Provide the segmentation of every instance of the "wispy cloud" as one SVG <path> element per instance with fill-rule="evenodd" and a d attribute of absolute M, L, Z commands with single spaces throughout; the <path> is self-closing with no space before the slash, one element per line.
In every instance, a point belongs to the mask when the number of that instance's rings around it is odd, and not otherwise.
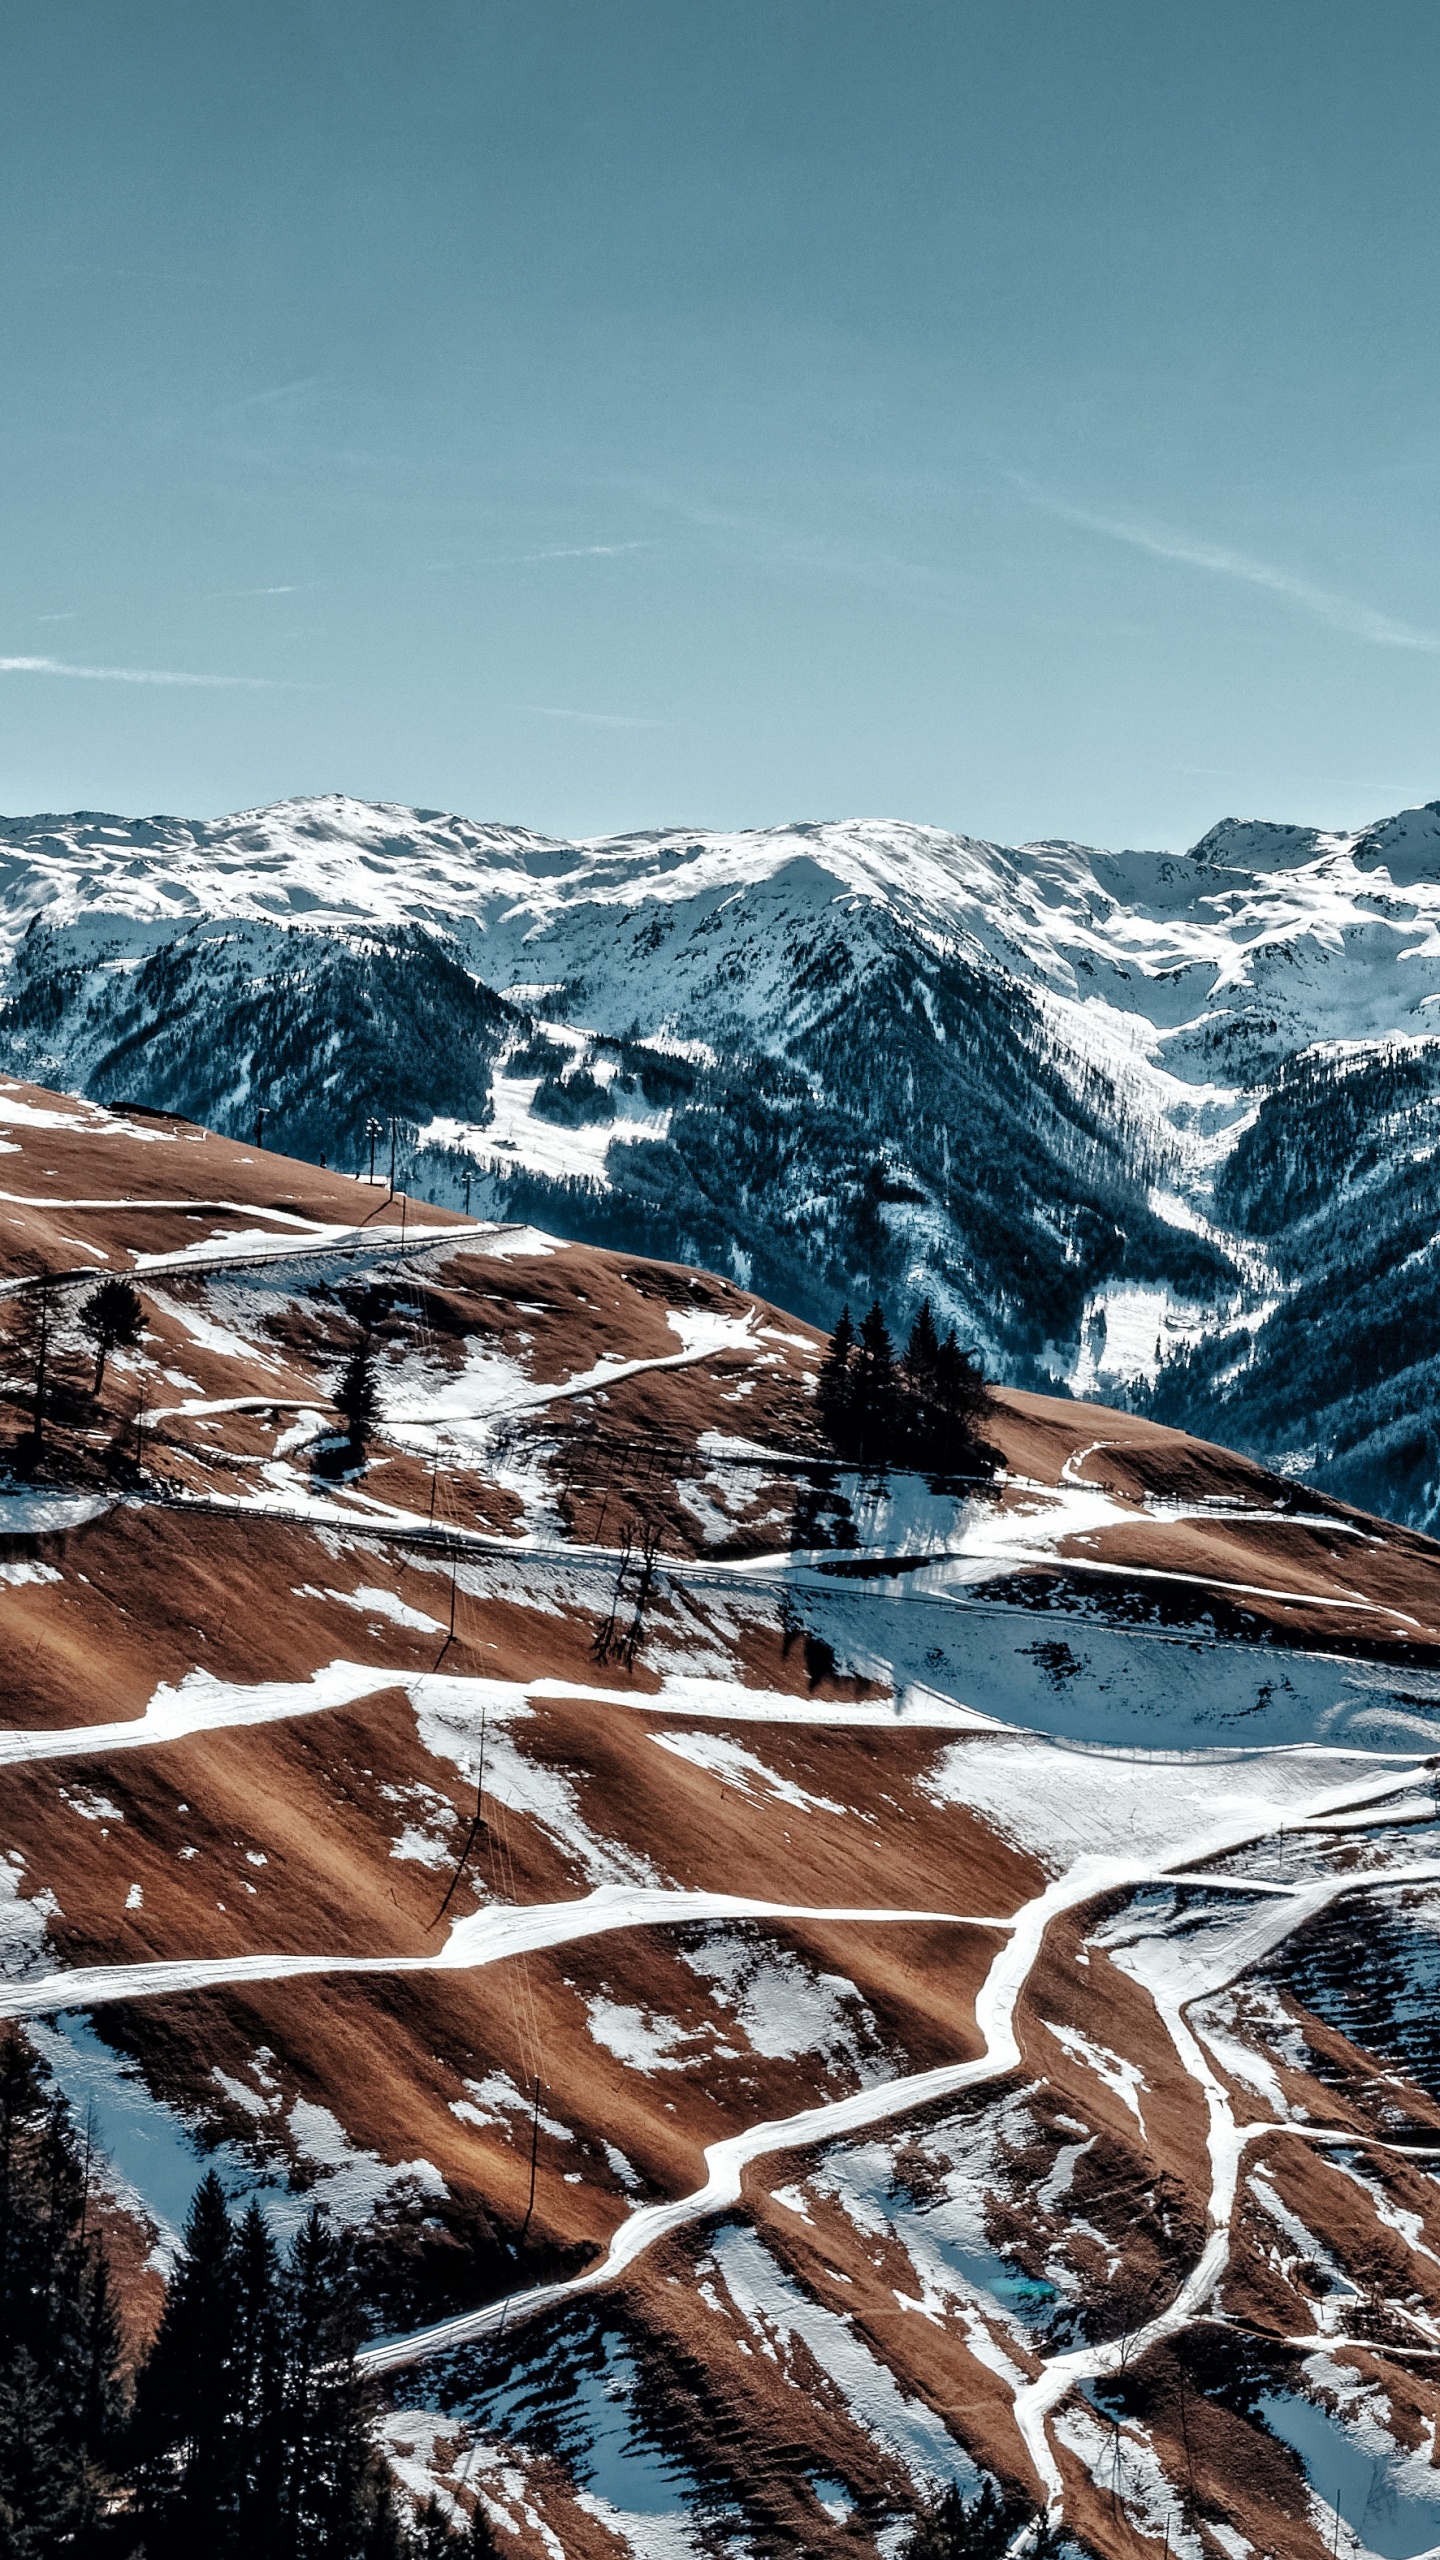
<path fill-rule="evenodd" d="M 592 558 L 611 558 L 653 547 L 653 543 L 638 539 L 619 543 L 551 547 L 518 556 L 517 565 L 554 560 Z"/>
<path fill-rule="evenodd" d="M 283 584 L 231 591 L 227 591 L 232 598 L 241 599 L 246 598 L 284 596 L 291 595 L 299 591 L 297 586 L 292 584 Z"/>
<path fill-rule="evenodd" d="M 173 687 L 269 689 L 269 680 L 250 677 L 72 663 L 45 656 L 0 656 L 0 674 L 31 674 L 89 681 Z"/>
<path fill-rule="evenodd" d="M 614 729 L 655 729 L 665 724 L 648 718 L 609 714 L 551 706 L 517 706 L 531 712 L 536 716 L 567 721 L 583 725 Z"/>
<path fill-rule="evenodd" d="M 1081 528 L 1169 562 L 1224 576 L 1281 596 L 1334 628 L 1374 645 L 1433 653 L 1440 652 L 1440 636 L 1323 588 L 1291 572 L 1223 545 L 1127 517 L 1117 517 L 1062 501 L 1013 473 L 1012 483 L 1029 504 Z"/>
<path fill-rule="evenodd" d="M 217 419 L 236 417 L 259 410 L 273 408 L 303 397 L 322 383 L 324 375 L 313 374 L 258 390 L 216 407 L 208 414 Z"/>

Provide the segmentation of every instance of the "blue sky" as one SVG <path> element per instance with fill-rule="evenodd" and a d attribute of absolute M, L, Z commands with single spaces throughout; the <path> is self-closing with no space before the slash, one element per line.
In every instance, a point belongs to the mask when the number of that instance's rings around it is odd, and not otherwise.
<path fill-rule="evenodd" d="M 4 13 L 5 145 L 0 167 L 0 807 L 213 813 L 332 788 L 571 832 L 893 814 L 997 836 L 1183 846 L 1224 813 L 1349 823 L 1440 792 L 1439 14 L 1432 5 L 1076 0 L 253 0 L 230 10 L 179 0 L 14 0 Z"/>

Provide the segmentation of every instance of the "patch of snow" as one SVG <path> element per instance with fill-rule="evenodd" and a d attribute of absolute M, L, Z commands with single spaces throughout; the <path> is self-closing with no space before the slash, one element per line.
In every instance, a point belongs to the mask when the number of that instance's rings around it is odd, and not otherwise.
<path fill-rule="evenodd" d="M 723 2285 L 737 2316 L 776 2364 L 784 2380 L 809 2394 L 811 2365 L 817 2367 L 848 2418 L 901 2465 L 917 2488 L 930 2495 L 955 2478 L 968 2490 L 979 2485 L 979 2474 L 963 2448 L 927 2404 L 906 2394 L 851 2320 L 823 2305 L 780 2267 L 755 2229 L 732 2223 L 718 2232 L 702 2269 Z M 803 2350 L 803 2360 L 791 2360 L 794 2347 Z"/>
<path fill-rule="evenodd" d="M 851 1809 L 833 1799 L 813 1794 L 770 1769 L 764 1761 L 727 1736 L 713 1734 L 663 1733 L 648 1737 L 659 1747 L 713 1774 L 735 1792 L 755 1802 L 780 1802 L 800 1812 L 823 1812 L 844 1816 Z"/>
<path fill-rule="evenodd" d="M 1440 2476 L 1436 2467 L 1436 2425 L 1429 2420 L 1426 2443 L 1404 2453 L 1383 2421 L 1384 2399 L 1379 2389 L 1324 2354 L 1306 2360 L 1305 2375 L 1321 2398 L 1274 2391 L 1261 2395 L 1258 2405 L 1268 2427 L 1300 2457 L 1312 2492 L 1312 2522 L 1327 2541 L 1334 2539 L 1334 2517 L 1346 2528 L 1342 2545 L 1354 2560 L 1416 2560 L 1440 2547 Z"/>
<path fill-rule="evenodd" d="M 714 2003 L 736 2017 L 754 2051 L 767 2058 L 795 2059 L 813 2052 L 832 2070 L 847 2068 L 861 2086 L 872 2085 L 893 2068 L 873 2016 L 854 1983 L 845 1977 L 821 1972 L 793 1950 L 777 1949 L 740 1930 L 719 1928 L 679 1950 L 686 1965 L 710 1985 Z"/>
<path fill-rule="evenodd" d="M 541 2129 L 556 2140 L 568 2142 L 575 2138 L 573 2130 L 541 2109 L 535 2115 L 533 2095 L 522 2092 L 503 2068 L 495 2067 L 481 2081 L 465 2078 L 463 2085 L 469 2094 L 466 2099 L 451 2102 L 450 2111 L 461 2120 L 477 2126 L 503 2124 L 507 2117 L 523 2118 L 526 2124 L 537 2120 Z"/>
<path fill-rule="evenodd" d="M 602 1993 L 585 2003 L 591 2038 L 623 2063 L 644 2073 L 685 2069 L 693 2061 L 713 2056 L 714 2028 L 684 2029 L 677 2022 L 637 2006 L 620 2004 Z M 680 2048 L 699 2044 L 702 2054 L 683 2053 Z"/>
<path fill-rule="evenodd" d="M 1133 2061 L 1091 2041 L 1076 2028 L 1044 2021 L 1047 2030 L 1065 2052 L 1088 2067 L 1134 2116 L 1144 2138 L 1146 2131 L 1137 2092 L 1149 2088 L 1143 2073 Z"/>

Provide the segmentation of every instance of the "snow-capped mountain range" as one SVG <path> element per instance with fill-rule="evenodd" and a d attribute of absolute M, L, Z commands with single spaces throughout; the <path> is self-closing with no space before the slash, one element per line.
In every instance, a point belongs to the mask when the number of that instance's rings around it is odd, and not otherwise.
<path fill-rule="evenodd" d="M 1012 849 L 899 822 L 817 822 L 728 835 L 676 829 L 580 843 L 337 795 L 201 822 L 81 814 L 0 821 L 0 928 L 7 948 L 6 1058 L 32 1077 L 180 1109 L 242 1134 L 265 1105 L 276 1144 L 354 1163 L 370 1117 L 402 1119 L 412 1188 L 513 1207 L 569 1233 L 711 1263 L 824 1321 L 843 1297 L 880 1289 L 898 1317 L 926 1289 L 1003 1376 L 1117 1393 L 1306 1470 L 1352 1497 L 1428 1523 L 1440 1504 L 1440 1322 L 1434 1318 L 1432 1161 L 1440 1130 L 1440 802 L 1350 834 L 1226 820 L 1184 856 L 1045 842 Z"/>

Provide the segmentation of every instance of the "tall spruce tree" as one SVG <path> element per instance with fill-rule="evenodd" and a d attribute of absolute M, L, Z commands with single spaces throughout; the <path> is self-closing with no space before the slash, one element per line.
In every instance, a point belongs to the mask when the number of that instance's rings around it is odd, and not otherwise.
<path fill-rule="evenodd" d="M 134 2429 L 134 2448 L 147 2552 L 181 2556 L 201 2550 L 222 2555 L 236 2550 L 241 2488 L 241 2431 L 237 2395 L 237 2333 L 240 2299 L 236 2244 L 221 2183 L 213 2170 L 202 2181 L 194 2197 L 154 2346 L 139 2379 Z"/>
<path fill-rule="evenodd" d="M 237 2436 L 236 2518 L 239 2549 L 245 2553 L 270 2553 L 278 2548 L 283 2499 L 285 2351 L 280 2259 L 259 2206 L 251 2202 L 234 2242 L 235 2325 L 231 2377 Z"/>
<path fill-rule="evenodd" d="M 987 1389 L 982 1371 L 973 1357 L 959 1349 L 952 1327 L 939 1348 L 935 1371 L 935 1396 L 940 1408 L 970 1436 L 987 1403 Z"/>
<path fill-rule="evenodd" d="M 336 1393 L 336 1405 L 346 1421 L 350 1445 L 357 1458 L 363 1453 L 378 1418 L 379 1408 L 376 1374 L 376 1352 L 373 1331 L 367 1317 L 357 1346 L 345 1364 Z"/>
<path fill-rule="evenodd" d="M 287 2560 L 347 2560 L 361 2550 L 376 2496 L 378 2463 L 370 2432 L 375 2396 L 354 2362 L 364 2331 L 350 2242 L 315 2208 L 294 2240 L 287 2269 L 285 2428 L 287 2474 L 283 2549 Z"/>
<path fill-rule="evenodd" d="M 383 2466 L 377 2465 L 369 2515 L 364 2526 L 364 2538 L 358 2548 L 362 2560 L 410 2560 L 412 2544 L 401 2510 L 401 2503 Z"/>
<path fill-rule="evenodd" d="M 878 1298 L 862 1321 L 854 1367 L 855 1451 L 862 1465 L 879 1467 L 890 1462 L 897 1428 L 897 1376 L 892 1339 Z"/>
<path fill-rule="evenodd" d="M 933 1396 L 941 1346 L 928 1297 L 922 1301 L 911 1329 L 904 1358 L 906 1382 L 912 1393 L 923 1401 Z"/>
<path fill-rule="evenodd" d="M 351 2243 L 314 2210 L 282 2259 L 256 2206 L 235 2226 L 213 2172 L 196 2193 L 156 2339 L 140 2380 L 132 2439 L 133 2469 L 147 2560 L 191 2560 L 196 2553 L 232 2560 L 406 2560 L 409 2541 L 385 2465 L 373 2441 L 374 2394 L 355 2364 L 363 2325 Z"/>
<path fill-rule="evenodd" d="M 449 2516 L 438 2497 L 433 2495 L 417 2513 L 412 2541 L 413 2560 L 458 2560 L 464 2545 L 452 2526 Z"/>
<path fill-rule="evenodd" d="M 0 2551 L 9 2560 L 41 2560 L 86 2549 L 103 2503 L 120 2420 L 119 2342 L 103 2251 L 91 2227 L 88 2160 L 63 2101 L 52 2094 L 28 2046 L 13 2027 L 0 2040 Z"/>
<path fill-rule="evenodd" d="M 498 2560 L 498 2545 L 486 2511 L 478 2496 L 466 2524 L 456 2528 L 438 2498 L 433 2495 L 417 2513 L 409 2549 L 412 2560 Z"/>
<path fill-rule="evenodd" d="M 461 2550 L 467 2560 L 499 2560 L 499 2544 L 485 2508 L 477 2495 L 470 2519 L 468 2532 L 462 2539 Z"/>
<path fill-rule="evenodd" d="M 817 1403 L 822 1424 L 832 1442 L 843 1451 L 847 1444 L 853 1395 L 852 1364 L 855 1336 L 850 1310 L 847 1303 L 843 1308 L 831 1337 L 817 1380 Z"/>

